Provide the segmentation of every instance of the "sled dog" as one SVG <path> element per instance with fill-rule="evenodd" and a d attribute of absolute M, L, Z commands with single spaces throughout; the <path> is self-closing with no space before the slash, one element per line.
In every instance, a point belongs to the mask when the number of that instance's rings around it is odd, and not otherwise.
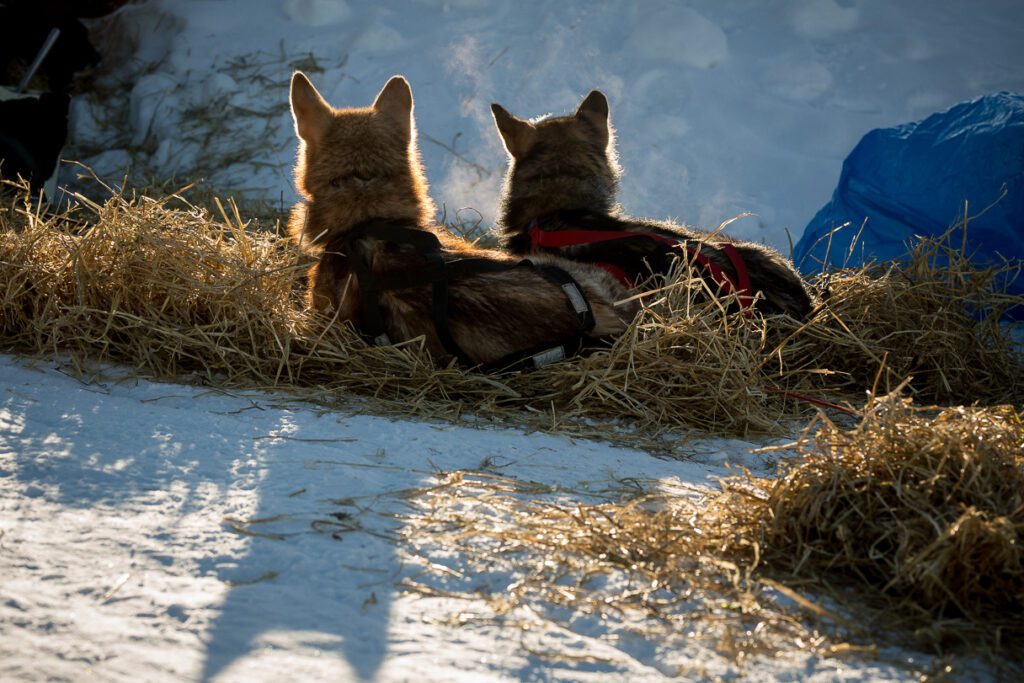
<path fill-rule="evenodd" d="M 288 225 L 292 237 L 316 260 L 307 273 L 309 306 L 323 313 L 349 323 L 375 343 L 398 343 L 421 337 L 434 360 L 507 367 L 511 362 L 537 365 L 574 352 L 579 344 L 620 334 L 635 315 L 636 307 L 613 305 L 629 295 L 622 285 L 600 268 L 550 255 L 536 255 L 526 261 L 495 250 L 480 249 L 435 227 L 434 212 L 417 147 L 413 95 L 404 77 L 391 77 L 369 108 L 335 108 L 329 105 L 303 73 L 295 72 L 291 80 L 290 101 L 298 143 L 295 183 L 302 200 L 293 207 Z"/>
<path fill-rule="evenodd" d="M 807 317 L 813 306 L 806 287 L 788 259 L 767 246 L 733 239 L 723 234 L 712 234 L 667 221 L 626 216 L 615 201 L 620 173 L 606 96 L 595 89 L 584 99 L 573 115 L 543 118 L 533 122 L 516 117 L 496 103 L 492 105 L 493 117 L 510 159 L 499 209 L 498 229 L 507 252 L 518 255 L 551 253 L 598 265 L 612 273 L 626 286 L 632 286 L 650 275 L 667 275 L 677 257 L 687 258 L 713 290 L 736 294 L 740 307 L 768 314 L 784 313 L 798 319 Z"/>

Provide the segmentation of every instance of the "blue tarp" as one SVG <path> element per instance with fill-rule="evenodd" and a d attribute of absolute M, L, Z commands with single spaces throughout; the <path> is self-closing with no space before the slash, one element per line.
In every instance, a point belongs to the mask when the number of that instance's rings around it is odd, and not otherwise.
<path fill-rule="evenodd" d="M 965 201 L 968 207 L 967 252 L 980 265 L 1009 259 L 1024 263 L 1024 96 L 1003 92 L 962 103 L 918 122 L 872 131 L 866 134 L 844 162 L 839 182 L 830 203 L 818 212 L 795 247 L 794 260 L 804 274 L 820 273 L 828 249 L 827 267 L 857 266 L 866 261 L 904 258 L 915 234 L 938 238 L 963 219 Z M 1006 285 L 1009 292 L 1024 295 L 1024 274 Z M 850 226 L 835 233 L 828 248 L 828 232 L 849 221 Z M 855 237 L 857 242 L 851 254 L 850 243 Z M 963 236 L 957 232 L 957 244 Z"/>

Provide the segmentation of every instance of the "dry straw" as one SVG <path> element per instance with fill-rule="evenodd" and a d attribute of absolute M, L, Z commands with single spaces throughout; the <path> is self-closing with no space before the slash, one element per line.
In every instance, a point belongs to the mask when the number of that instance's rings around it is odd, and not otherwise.
<path fill-rule="evenodd" d="M 379 410 L 419 416 L 453 418 L 468 413 L 536 428 L 606 438 L 666 453 L 673 447 L 663 436 L 695 429 L 721 434 L 781 433 L 810 406 L 792 396 L 857 402 L 883 366 L 887 378 L 915 374 L 911 388 L 927 399 L 955 398 L 959 402 L 1021 401 L 1024 373 L 997 321 L 974 319 L 961 310 L 962 299 L 993 309 L 1015 301 L 992 290 L 995 272 L 973 270 L 963 259 L 939 266 L 924 252 L 906 269 L 848 271 L 831 278 L 830 295 L 810 321 L 748 319 L 724 313 L 723 302 L 702 295 L 685 268 L 666 288 L 644 293 L 645 310 L 614 345 L 533 373 L 497 376 L 432 365 L 416 340 L 394 348 L 369 347 L 347 326 L 317 317 L 301 306 L 304 264 L 295 247 L 274 232 L 251 229 L 234 205 L 216 202 L 216 215 L 198 208 L 176 193 L 155 200 L 115 192 L 101 205 L 78 195 L 78 208 L 56 216 L 35 210 L 24 186 L 7 184 L 14 194 L 0 214 L 0 344 L 19 352 L 68 354 L 77 361 L 112 361 L 128 365 L 141 375 L 238 387 L 287 389 L 300 397 L 335 405 L 359 396 Z"/>
<path fill-rule="evenodd" d="M 1024 367 L 1019 345 L 1015 351 L 1008 325 L 1000 323 L 1004 313 L 1012 309 L 1021 316 L 1024 297 L 1007 294 L 1003 288 L 1018 272 L 1021 266 L 1003 262 L 980 267 L 970 262 L 964 242 L 969 227 L 965 221 L 938 240 L 921 238 L 913 246 L 907 262 L 872 264 L 856 270 L 843 270 L 820 278 L 828 298 L 809 324 L 794 329 L 769 355 L 781 376 L 799 377 L 801 386 L 863 393 L 873 386 L 880 372 L 884 387 L 893 388 L 910 377 L 909 389 L 919 401 L 947 404 L 1024 403 Z"/>
<path fill-rule="evenodd" d="M 1010 406 L 986 408 L 920 408 L 894 394 L 868 403 L 858 426 L 846 431 L 827 419 L 811 425 L 797 444 L 798 457 L 783 462 L 775 479 L 761 479 L 748 475 L 727 479 L 715 505 L 725 512 L 745 544 L 757 549 L 765 569 L 775 575 L 799 579 L 849 605 L 869 600 L 863 607 L 874 608 L 872 628 L 910 630 L 922 643 L 939 650 L 950 646 L 991 647 L 1020 655 L 1024 650 L 1024 416 Z M 854 595 L 843 590 L 852 587 L 858 589 Z"/>
<path fill-rule="evenodd" d="M 594 502 L 595 492 L 554 489 L 484 472 L 455 472 L 440 476 L 438 483 L 411 501 L 413 511 L 402 525 L 404 545 L 424 561 L 424 576 L 406 580 L 403 587 L 422 595 L 461 598 L 487 609 L 457 610 L 451 616 L 456 623 L 502 621 L 533 628 L 531 621 L 548 619 L 571 631 L 577 615 L 595 615 L 608 632 L 627 633 L 659 644 L 665 649 L 683 651 L 699 644 L 741 667 L 753 658 L 795 648 L 811 648 L 824 655 L 847 647 L 824 637 L 799 613 L 786 611 L 773 597 L 773 590 L 751 579 L 749 562 L 737 563 L 726 552 L 734 540 L 731 524 L 690 495 L 628 494 L 627 502 Z M 679 671 L 679 676 L 707 678 L 697 672 Z M 661 663 L 659 670 L 672 670 L 670 663 Z M 545 655 L 558 659 L 556 650 Z"/>
<path fill-rule="evenodd" d="M 1021 414 L 1010 407 L 923 409 L 894 394 L 869 402 L 858 425 L 846 430 L 825 418 L 811 424 L 773 480 L 744 473 L 726 478 L 718 492 L 633 495 L 625 502 L 586 503 L 566 500 L 567 494 L 484 473 L 452 473 L 418 498 L 403 534 L 427 558 L 440 547 L 447 565 L 446 594 L 474 598 L 487 571 L 508 579 L 488 599 L 492 617 L 503 617 L 524 606 L 539 614 L 554 606 L 619 618 L 628 612 L 644 617 L 632 627 L 648 638 L 698 637 L 732 660 L 802 647 L 822 653 L 877 652 L 876 646 L 901 642 L 937 652 L 994 655 L 995 666 L 1021 667 L 1024 650 L 1024 427 Z M 437 592 L 426 580 L 408 585 L 423 594 Z M 450 565 L 453 548 L 462 559 Z"/>

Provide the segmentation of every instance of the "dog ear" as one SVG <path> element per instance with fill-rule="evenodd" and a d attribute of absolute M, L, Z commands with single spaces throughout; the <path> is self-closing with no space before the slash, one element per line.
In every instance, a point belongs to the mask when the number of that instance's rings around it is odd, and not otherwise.
<path fill-rule="evenodd" d="M 584 120 L 590 123 L 598 132 L 603 146 L 607 145 L 609 137 L 609 105 L 606 97 L 600 90 L 593 90 L 586 97 L 579 106 L 574 114 L 575 118 Z"/>
<path fill-rule="evenodd" d="M 511 114 L 497 103 L 492 103 L 491 108 L 492 114 L 507 151 L 514 158 L 520 158 L 525 155 L 534 142 L 536 131 L 532 124 Z"/>
<path fill-rule="evenodd" d="M 306 76 L 301 71 L 295 71 L 292 76 L 290 94 L 290 104 L 297 136 L 308 143 L 314 143 L 321 138 L 326 131 L 332 119 L 333 109 L 323 98 Z"/>
<path fill-rule="evenodd" d="M 403 76 L 395 75 L 387 82 L 375 99 L 372 108 L 378 115 L 394 124 L 408 136 L 411 132 L 412 127 L 411 120 L 414 105 L 412 92 L 409 84 Z"/>

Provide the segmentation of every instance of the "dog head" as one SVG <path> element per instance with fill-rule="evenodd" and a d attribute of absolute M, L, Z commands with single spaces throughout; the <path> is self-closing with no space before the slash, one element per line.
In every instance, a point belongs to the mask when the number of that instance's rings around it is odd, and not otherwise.
<path fill-rule="evenodd" d="M 297 190 L 307 201 L 301 226 L 292 226 L 295 236 L 307 243 L 320 243 L 356 224 L 373 219 L 406 219 L 413 225 L 429 225 L 434 213 L 416 144 L 416 131 L 413 116 L 413 96 L 408 82 L 401 76 L 393 76 L 382 89 L 370 107 L 337 109 L 329 105 L 303 73 L 295 72 L 291 80 L 290 105 L 299 142 L 295 176 Z"/>
<path fill-rule="evenodd" d="M 518 194 L 556 197 L 570 206 L 556 206 L 551 208 L 586 208 L 572 204 L 587 203 L 609 204 L 614 201 L 620 170 L 618 166 L 607 98 L 599 90 L 593 90 L 582 102 L 572 115 L 557 117 L 544 117 L 532 122 L 516 117 L 496 103 L 491 106 L 493 117 L 511 161 L 505 189 L 506 202 Z"/>

